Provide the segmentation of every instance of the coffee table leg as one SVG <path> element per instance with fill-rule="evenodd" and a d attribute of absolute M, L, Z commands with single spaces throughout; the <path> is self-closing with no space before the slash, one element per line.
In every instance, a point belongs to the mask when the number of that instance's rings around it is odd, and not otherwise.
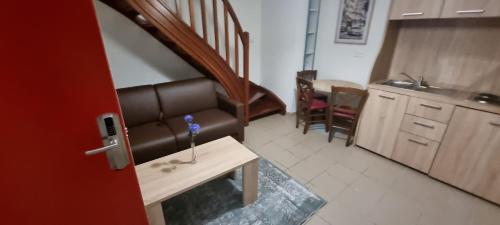
<path fill-rule="evenodd" d="M 148 217 L 149 225 L 166 225 L 166 223 L 163 212 L 162 208 L 161 203 L 159 203 L 146 207 L 147 217 Z"/>
<path fill-rule="evenodd" d="M 243 166 L 243 203 L 245 206 L 252 203 L 257 199 L 258 191 L 258 159 L 255 160 L 248 163 Z"/>

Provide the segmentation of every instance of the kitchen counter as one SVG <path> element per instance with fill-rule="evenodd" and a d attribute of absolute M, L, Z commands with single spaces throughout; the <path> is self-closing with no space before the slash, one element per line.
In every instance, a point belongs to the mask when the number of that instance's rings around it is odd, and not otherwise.
<path fill-rule="evenodd" d="M 401 88 L 385 85 L 380 84 L 380 82 L 376 82 L 368 85 L 369 88 L 390 92 L 401 94 L 409 96 L 431 100 L 444 103 L 453 104 L 459 106 L 488 112 L 498 114 L 500 114 L 500 106 L 491 104 L 485 104 L 477 102 L 470 100 L 471 93 L 463 91 L 458 91 L 454 94 L 450 95 L 437 94 L 418 91 Z"/>

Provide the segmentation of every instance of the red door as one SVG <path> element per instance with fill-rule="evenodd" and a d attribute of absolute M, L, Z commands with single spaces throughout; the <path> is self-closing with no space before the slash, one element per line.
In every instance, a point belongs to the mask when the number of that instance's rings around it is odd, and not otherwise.
<path fill-rule="evenodd" d="M 96 120 L 100 114 L 109 112 L 121 115 L 100 35 L 92 0 L 17 1 L 1 2 L 0 28 L 0 224 L 7 225 L 147 225 L 147 220 L 135 172 L 132 163 L 120 171 L 111 171 L 105 153 L 86 157 L 83 152 L 103 146 Z"/>

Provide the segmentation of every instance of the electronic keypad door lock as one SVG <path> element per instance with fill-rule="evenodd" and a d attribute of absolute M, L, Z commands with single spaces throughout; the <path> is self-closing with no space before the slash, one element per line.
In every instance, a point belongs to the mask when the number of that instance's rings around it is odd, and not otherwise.
<path fill-rule="evenodd" d="M 103 147 L 92 150 L 86 151 L 85 155 L 89 156 L 94 155 L 101 153 L 105 153 L 107 157 L 111 169 L 116 170 L 120 170 L 125 168 L 130 162 L 127 149 L 125 143 L 124 136 L 121 127 L 120 122 L 117 115 L 113 113 L 107 113 L 101 115 L 97 117 L 97 122 L 103 143 Z"/>

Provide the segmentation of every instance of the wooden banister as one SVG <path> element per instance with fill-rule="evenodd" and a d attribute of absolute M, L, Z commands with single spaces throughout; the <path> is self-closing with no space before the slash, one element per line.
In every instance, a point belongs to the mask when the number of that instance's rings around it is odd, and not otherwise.
<path fill-rule="evenodd" d="M 195 0 L 188 0 L 187 4 L 183 4 L 184 0 L 126 0 L 130 5 L 142 15 L 165 36 L 202 65 L 220 82 L 230 97 L 241 102 L 245 105 L 245 119 L 247 123 L 249 119 L 249 92 L 250 88 L 249 75 L 249 32 L 244 32 L 233 8 L 228 0 L 212 0 L 213 29 L 214 33 L 213 35 L 214 45 L 210 44 L 211 38 L 208 33 L 209 25 L 207 21 L 207 9 L 206 0 L 199 0 L 200 6 L 195 6 Z M 222 1 L 223 11 L 223 25 L 219 25 L 218 1 Z M 225 53 L 220 54 L 220 29 L 223 29 Z M 197 34 L 197 23 L 196 18 L 201 15 L 201 22 L 202 34 Z M 243 58 L 242 63 L 240 60 L 240 41 Z M 230 33 L 230 29 L 234 29 L 234 40 Z M 240 70 L 240 64 L 243 63 L 243 71 Z M 183 17 L 183 12 L 190 14 Z M 232 21 L 234 26 L 229 26 L 230 21 Z M 234 46 L 230 45 L 234 42 Z M 230 62 L 234 60 L 234 64 Z"/>
<path fill-rule="evenodd" d="M 228 11 L 230 15 L 233 20 L 233 21 L 238 29 L 238 33 L 241 35 L 243 35 L 244 32 L 238 19 L 238 18 L 235 13 L 233 8 L 229 2 L 228 0 L 221 0 L 226 4 L 227 4 Z"/>
<path fill-rule="evenodd" d="M 224 13 L 224 28 L 225 40 L 225 44 L 226 60 L 229 65 L 230 62 L 230 50 L 229 37 L 229 33 L 228 16 L 228 9 L 227 4 L 224 0 L 224 9 L 223 7 Z"/>
<path fill-rule="evenodd" d="M 188 2 L 190 18 L 190 24 L 191 28 L 195 33 L 196 31 L 196 25 L 195 16 L 194 5 L 193 0 L 189 0 Z"/>
<path fill-rule="evenodd" d="M 236 30 L 236 23 L 235 26 L 234 31 L 235 29 L 234 36 L 234 41 L 235 57 L 235 61 L 234 66 L 235 64 L 235 72 L 238 76 L 239 74 L 239 37 L 238 39 L 239 35 L 238 32 Z"/>
<path fill-rule="evenodd" d="M 203 37 L 206 42 L 208 42 L 207 26 L 206 15 L 206 8 L 205 1 L 203 0 L 201 0 L 200 3 L 201 10 L 202 24 Z"/>
<path fill-rule="evenodd" d="M 214 33 L 215 49 L 218 55 L 219 53 L 220 55 L 219 44 L 219 31 L 218 27 L 219 27 L 218 23 L 217 2 L 219 0 L 213 0 L 212 3 L 213 7 L 213 11 L 214 29 Z"/>
<path fill-rule="evenodd" d="M 245 121 L 246 125 L 248 125 L 250 117 L 249 104 L 250 92 L 249 71 L 249 45 L 250 39 L 249 34 L 248 32 L 244 32 L 242 36 L 242 41 L 244 50 L 243 53 L 243 58 L 244 63 L 243 65 L 244 69 L 243 73 L 244 91 L 244 100 L 243 105 L 244 103 L 245 117 Z"/>

